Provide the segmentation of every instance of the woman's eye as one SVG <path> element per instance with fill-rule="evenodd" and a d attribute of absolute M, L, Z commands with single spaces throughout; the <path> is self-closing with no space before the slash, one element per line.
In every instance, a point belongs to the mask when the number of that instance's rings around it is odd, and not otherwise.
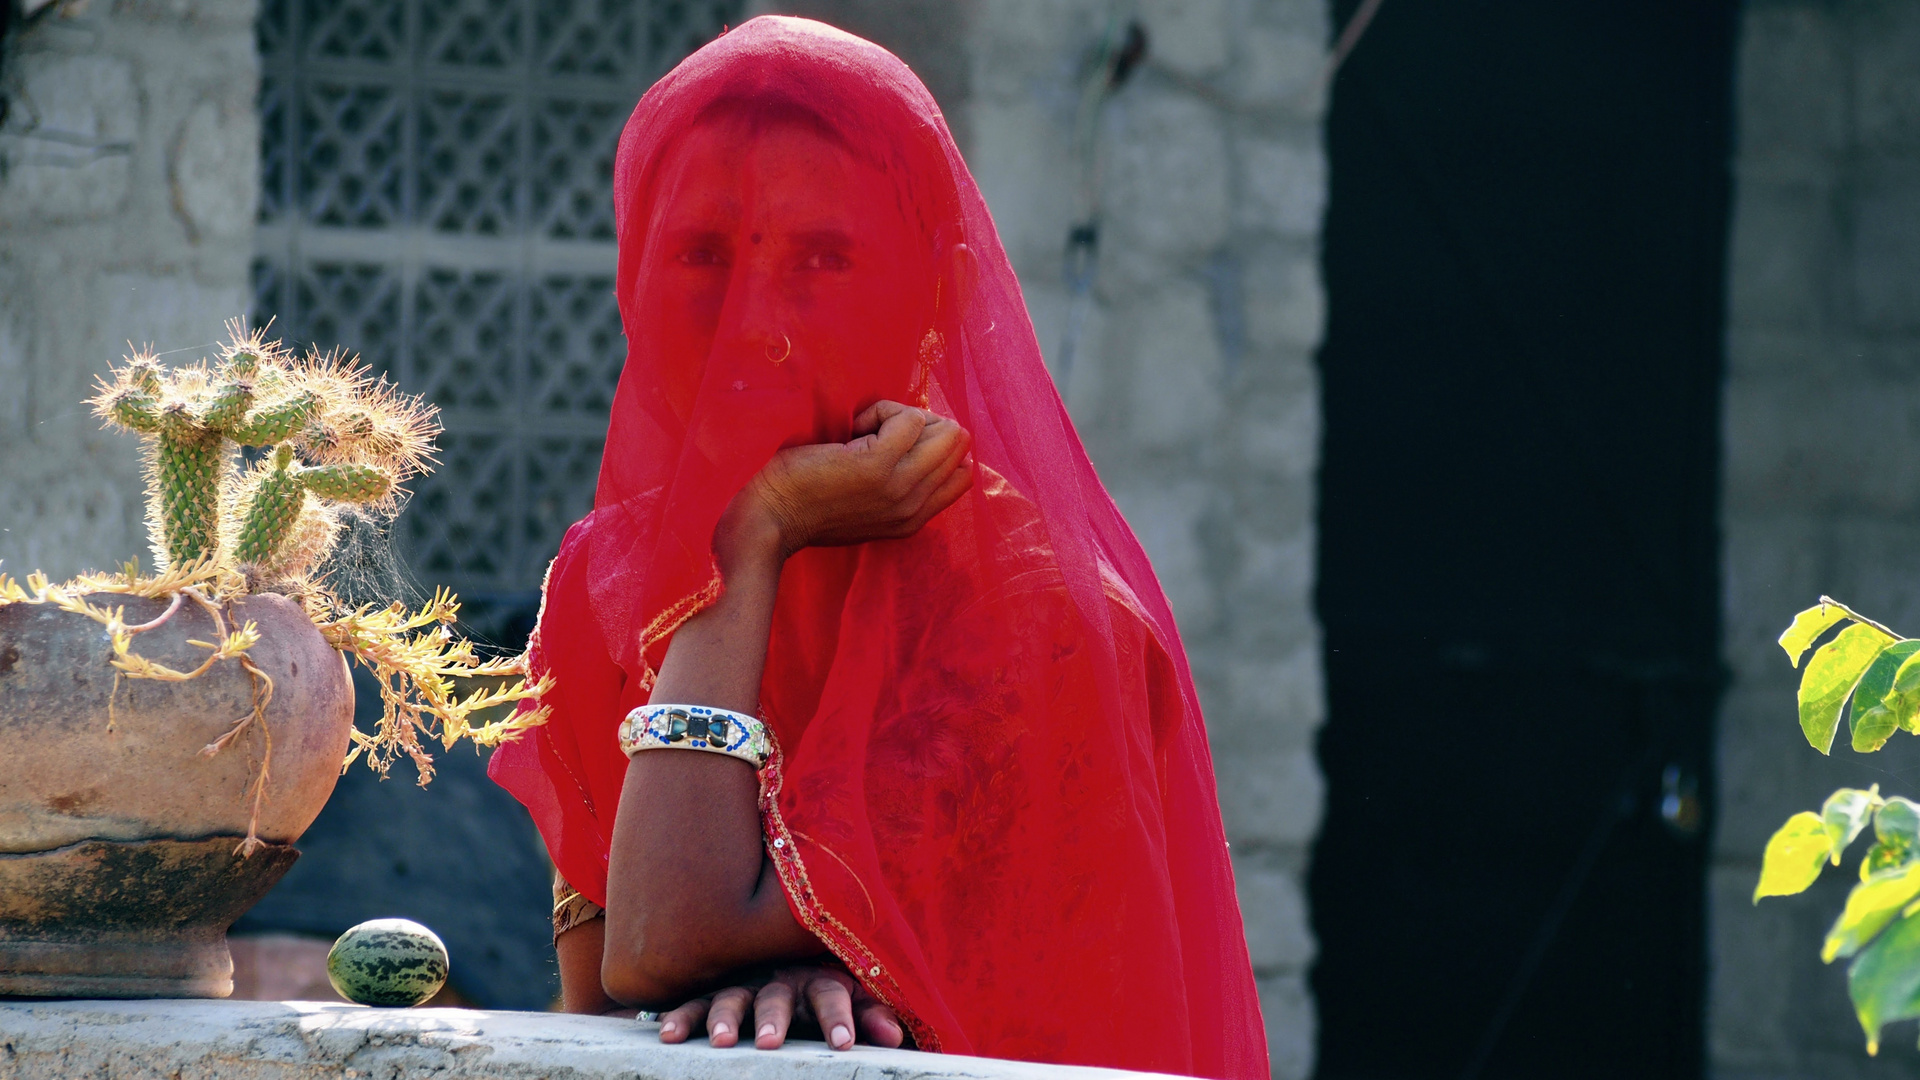
<path fill-rule="evenodd" d="M 707 267 L 724 266 L 725 261 L 722 255 L 714 249 L 701 247 L 687 250 L 678 256 L 678 261 L 686 265 Z"/>
<path fill-rule="evenodd" d="M 801 264 L 803 269 L 837 271 L 849 269 L 851 261 L 841 253 L 829 251 L 822 251 L 809 254 Z"/>

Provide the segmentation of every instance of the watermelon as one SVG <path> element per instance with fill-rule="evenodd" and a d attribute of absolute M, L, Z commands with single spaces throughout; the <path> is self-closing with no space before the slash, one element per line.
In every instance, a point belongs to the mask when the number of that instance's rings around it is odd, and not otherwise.
<path fill-rule="evenodd" d="M 449 956 L 442 940 L 429 928 L 411 920 L 393 918 L 371 920 L 352 927 L 339 937 L 328 954 L 327 969 L 332 986 L 347 1000 L 369 1006 L 410 1007 L 430 999 L 445 983 L 449 974 Z"/>

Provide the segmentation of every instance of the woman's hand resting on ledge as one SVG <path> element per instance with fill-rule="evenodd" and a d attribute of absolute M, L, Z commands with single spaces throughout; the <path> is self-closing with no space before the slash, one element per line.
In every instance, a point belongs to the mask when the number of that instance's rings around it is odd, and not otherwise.
<path fill-rule="evenodd" d="M 921 409 L 882 399 L 855 418 L 853 441 L 793 447 L 779 452 L 732 501 L 715 532 L 715 551 L 724 574 L 736 557 L 769 554 L 780 560 L 807 546 L 835 546 L 911 536 L 971 487 L 973 472 L 969 458 L 970 434 L 956 422 Z"/>
<path fill-rule="evenodd" d="M 609 859 L 606 915 L 597 944 L 584 926 L 561 936 L 563 987 L 579 982 L 579 994 L 568 991 L 569 1009 L 599 1012 L 602 1001 L 654 1009 L 676 1006 L 663 1024 L 663 1041 L 684 1041 L 704 1018 L 715 1046 L 733 1046 L 751 1004 L 758 1046 L 778 1046 L 794 1016 L 816 1018 L 830 1045 L 843 1050 L 859 1035 L 879 1045 L 900 1045 L 899 1021 L 844 971 L 810 964 L 826 947 L 793 917 L 773 862 L 766 857 L 754 772 L 740 760 L 707 754 L 641 753 L 629 761 L 620 803 L 681 824 L 672 831 L 645 827 L 646 814 L 622 813 L 616 818 Z M 654 702 L 692 702 L 748 713 L 756 712 L 782 562 L 803 548 L 909 537 L 971 486 L 970 436 L 957 423 L 913 407 L 882 400 L 859 414 L 848 443 L 800 446 L 781 451 L 733 498 L 713 533 L 713 550 L 726 586 L 719 600 L 675 630 L 651 694 Z M 738 971 L 777 968 L 769 981 L 744 985 Z M 598 987 L 587 983 L 598 960 Z"/>
<path fill-rule="evenodd" d="M 668 1044 L 684 1042 L 698 1031 L 704 1019 L 711 1045 L 720 1048 L 736 1046 L 742 1031 L 751 1027 L 757 1049 L 780 1048 L 794 1023 L 819 1030 L 832 1048 L 845 1050 L 854 1045 L 856 1028 L 865 1042 L 890 1048 L 902 1045 L 903 1030 L 892 1010 L 876 1000 L 844 968 L 810 965 L 787 967 L 689 1002 L 661 1016 L 660 1040 Z"/>

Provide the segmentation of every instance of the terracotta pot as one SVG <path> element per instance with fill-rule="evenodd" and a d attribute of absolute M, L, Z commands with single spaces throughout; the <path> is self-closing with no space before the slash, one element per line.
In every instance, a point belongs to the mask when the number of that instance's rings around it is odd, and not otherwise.
<path fill-rule="evenodd" d="M 224 940 L 227 927 L 276 883 L 298 855 L 289 845 L 313 822 L 332 791 L 348 744 L 354 702 L 345 659 L 325 642 L 296 603 L 274 594 L 246 597 L 226 610 L 231 624 L 254 621 L 263 638 L 248 654 L 274 684 L 264 732 L 250 731 L 212 757 L 201 751 L 252 710 L 254 683 L 236 661 L 222 661 L 197 679 L 176 683 L 126 678 L 110 666 L 111 649 L 100 623 L 49 605 L 15 604 L 0 608 L 0 844 L 0 996 L 225 996 L 231 992 L 231 959 Z M 208 652 L 188 642 L 217 638 L 211 615 L 188 601 L 161 627 L 135 636 L 133 650 L 168 667 L 191 671 Z M 271 736 L 270 776 L 257 834 L 270 845 L 245 858 L 233 853 L 247 831 L 251 802 L 245 797 Z M 165 603 L 98 593 L 88 600 L 97 606 L 124 606 L 130 624 L 158 617 Z"/>

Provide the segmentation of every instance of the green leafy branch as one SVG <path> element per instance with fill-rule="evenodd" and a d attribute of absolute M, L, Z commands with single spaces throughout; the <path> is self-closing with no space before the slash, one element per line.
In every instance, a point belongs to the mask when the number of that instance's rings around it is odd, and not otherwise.
<path fill-rule="evenodd" d="M 1859 865 L 1859 881 L 1825 940 L 1821 955 L 1824 962 L 1850 957 L 1849 992 L 1866 1035 L 1869 1054 L 1877 1053 L 1884 1025 L 1920 1017 L 1920 875 L 1920 805 L 1901 797 L 1882 797 L 1877 785 L 1867 790 L 1838 789 L 1817 812 L 1796 813 L 1769 839 L 1753 900 L 1801 893 L 1817 879 L 1825 865 L 1839 866 L 1847 849 L 1871 825 L 1874 837 Z M 1778 641 L 1796 668 L 1812 648 L 1798 692 L 1800 726 L 1811 747 L 1828 755 L 1843 718 L 1848 723 L 1852 748 L 1864 754 L 1880 750 L 1897 730 L 1920 735 L 1920 640 L 1909 639 L 1823 595 L 1818 605 L 1800 613 Z M 1836 627 L 1842 628 L 1816 649 L 1813 644 Z"/>

